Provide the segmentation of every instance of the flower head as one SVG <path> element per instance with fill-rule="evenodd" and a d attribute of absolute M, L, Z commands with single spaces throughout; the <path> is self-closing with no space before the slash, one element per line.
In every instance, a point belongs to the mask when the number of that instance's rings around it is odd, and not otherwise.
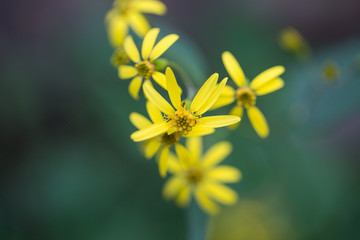
<path fill-rule="evenodd" d="M 185 102 L 181 100 L 181 90 L 176 81 L 173 71 L 168 67 L 166 70 L 166 84 L 172 105 L 161 96 L 152 86 L 149 81 L 144 83 L 143 88 L 145 95 L 149 101 L 153 104 L 163 113 L 164 121 L 160 123 L 155 123 L 148 127 L 140 130 L 132 134 L 131 137 L 135 142 L 146 140 L 162 134 L 166 132 L 169 135 L 176 132 L 182 136 L 200 136 L 212 133 L 215 128 L 231 125 L 240 121 L 240 117 L 227 115 L 221 116 L 201 117 L 215 102 L 219 96 L 227 81 L 227 77 L 223 79 L 220 84 L 216 84 L 218 78 L 218 74 L 213 74 L 202 86 L 194 98 L 188 110 L 185 103 Z"/>
<path fill-rule="evenodd" d="M 107 14 L 105 18 L 107 25 L 108 33 L 111 44 L 115 47 L 120 47 L 122 44 L 125 37 L 128 33 L 129 27 L 133 28 L 132 29 L 138 36 L 143 37 L 150 28 L 149 23 L 143 15 L 143 13 L 149 13 L 159 15 L 164 15 L 166 12 L 166 7 L 161 1 L 155 0 L 115 0 L 112 8 Z"/>
<path fill-rule="evenodd" d="M 332 83 L 339 79 L 340 73 L 338 65 L 333 61 L 329 61 L 331 60 L 327 61 L 323 64 L 322 75 L 323 80 L 329 83 Z"/>
<path fill-rule="evenodd" d="M 134 64 L 133 66 L 127 65 L 120 65 L 118 69 L 119 77 L 123 79 L 133 78 L 130 83 L 129 88 L 129 93 L 134 99 L 138 99 L 138 94 L 143 81 L 144 80 L 154 79 L 160 86 L 166 89 L 166 82 L 164 74 L 156 70 L 156 60 L 178 39 L 178 35 L 174 34 L 167 35 L 163 38 L 155 45 L 155 42 L 160 30 L 157 28 L 153 28 L 145 35 L 142 46 L 141 53 L 141 58 L 139 52 L 131 36 L 127 37 L 124 42 L 124 49 L 127 55 L 131 60 Z"/>
<path fill-rule="evenodd" d="M 181 135 L 175 132 L 170 135 L 166 132 L 160 135 L 144 141 L 144 154 L 147 159 L 152 158 L 157 152 L 157 157 L 159 169 L 159 172 L 162 177 L 165 177 L 168 169 L 169 150 L 173 146 L 180 144 L 179 142 Z M 148 114 L 150 117 L 151 121 L 142 115 L 138 113 L 134 112 L 130 114 L 130 120 L 134 126 L 140 130 L 148 127 L 153 124 L 157 124 L 162 123 L 165 121 L 161 113 L 151 102 L 147 102 L 146 106 Z"/>
<path fill-rule="evenodd" d="M 129 63 L 130 60 L 129 59 L 127 55 L 122 47 L 118 47 L 120 48 L 115 49 L 110 61 L 113 66 L 117 68 L 121 65 Z"/>
<path fill-rule="evenodd" d="M 292 27 L 288 27 L 284 29 L 280 32 L 279 39 L 279 43 L 280 47 L 286 51 L 299 57 L 308 57 L 311 53 L 311 51 L 309 45 L 305 39 L 300 33 L 299 31 Z"/>
<path fill-rule="evenodd" d="M 173 175 L 166 183 L 163 189 L 163 194 L 166 199 L 175 199 L 178 206 L 186 206 L 189 204 L 192 194 L 201 208 L 209 214 L 215 214 L 218 210 L 218 206 L 214 201 L 227 205 L 234 204 L 238 198 L 236 192 L 222 184 L 237 182 L 241 179 L 241 172 L 236 168 L 229 166 L 217 166 L 231 153 L 232 147 L 229 142 L 220 142 L 213 146 L 203 155 L 202 152 L 202 141 L 200 137 L 188 138 L 186 144 L 187 148 L 183 147 L 176 148 L 178 159 L 174 156 L 170 155 L 169 164 L 169 170 Z"/>
<path fill-rule="evenodd" d="M 275 66 L 259 74 L 249 83 L 247 82 L 244 74 L 239 64 L 233 55 L 229 52 L 224 52 L 222 55 L 222 59 L 226 69 L 238 88 L 236 90 L 231 87 L 227 86 L 223 91 L 217 102 L 214 104 L 213 109 L 236 102 L 236 104 L 231 111 L 230 114 L 242 117 L 244 109 L 246 109 L 251 123 L 258 135 L 263 138 L 267 137 L 269 133 L 269 128 L 266 120 L 262 113 L 256 106 L 257 97 L 263 95 L 276 91 L 284 86 L 283 80 L 279 77 L 285 70 L 283 66 Z"/>

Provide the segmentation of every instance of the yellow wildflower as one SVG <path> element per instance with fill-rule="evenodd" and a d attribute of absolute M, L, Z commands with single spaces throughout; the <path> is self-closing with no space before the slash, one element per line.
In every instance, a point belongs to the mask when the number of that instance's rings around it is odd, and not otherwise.
<path fill-rule="evenodd" d="M 324 81 L 331 83 L 335 82 L 339 78 L 340 74 L 339 68 L 337 64 L 333 61 L 326 61 L 323 66 L 322 77 Z"/>
<path fill-rule="evenodd" d="M 235 83 L 238 87 L 237 91 L 228 85 L 223 91 L 217 102 L 214 104 L 213 109 L 230 104 L 236 100 L 237 104 L 231 110 L 230 114 L 242 117 L 244 109 L 244 107 L 247 111 L 250 122 L 257 133 L 260 137 L 265 138 L 269 135 L 269 128 L 266 120 L 261 111 L 255 106 L 257 97 L 263 95 L 276 91 L 284 86 L 283 80 L 279 77 L 285 70 L 283 66 L 275 66 L 257 75 L 249 84 L 246 80 L 244 73 L 234 56 L 229 52 L 224 52 L 222 55 L 223 62 L 227 71 Z"/>
<path fill-rule="evenodd" d="M 141 52 L 142 60 L 138 50 L 131 36 L 127 37 L 124 42 L 124 49 L 128 57 L 135 63 L 134 66 L 126 65 L 120 65 L 118 69 L 119 77 L 123 79 L 133 78 L 130 83 L 129 88 L 129 93 L 134 99 L 138 99 L 138 94 L 143 81 L 152 78 L 162 87 L 166 90 L 166 82 L 164 74 L 156 70 L 156 60 L 179 38 L 177 34 L 172 34 L 168 35 L 163 38 L 155 45 L 155 42 L 160 30 L 157 28 L 153 28 L 145 35 L 142 46 Z"/>
<path fill-rule="evenodd" d="M 129 59 L 124 50 L 122 47 L 118 47 L 120 48 L 115 49 L 110 61 L 111 61 L 112 65 L 117 68 L 121 65 L 129 63 Z"/>
<path fill-rule="evenodd" d="M 231 116 L 227 115 L 223 116 L 219 116 L 201 117 L 215 102 L 219 96 L 227 81 L 225 77 L 218 86 L 216 83 L 219 77 L 217 73 L 213 74 L 202 86 L 194 98 L 188 110 L 186 107 L 186 103 L 181 100 L 181 90 L 176 81 L 173 71 L 168 67 L 166 70 L 166 84 L 168 88 L 168 94 L 173 106 L 170 104 L 154 89 L 149 81 L 145 82 L 143 86 L 143 90 L 147 99 L 152 103 L 164 114 L 164 118 L 166 121 L 159 123 L 155 123 L 148 127 L 140 130 L 132 134 L 131 137 L 136 142 L 146 140 L 162 134 L 166 132 L 170 135 L 177 131 L 180 135 L 189 137 L 192 136 L 199 136 L 207 134 L 215 128 L 226 126 L 239 122 L 240 118 L 236 116 Z"/>
<path fill-rule="evenodd" d="M 238 198 L 235 191 L 222 184 L 237 182 L 241 179 L 241 172 L 236 168 L 229 166 L 216 166 L 221 162 L 232 152 L 232 145 L 228 142 L 220 142 L 213 146 L 202 156 L 202 142 L 201 137 L 195 137 L 193 138 L 188 138 L 186 143 L 187 149 L 183 147 L 177 148 L 177 153 L 178 159 L 171 155 L 169 161 L 169 171 L 174 175 L 165 184 L 163 190 L 163 194 L 166 199 L 176 199 L 176 203 L 181 207 L 188 206 L 192 194 L 201 208 L 206 212 L 210 214 L 214 214 L 218 212 L 218 206 L 214 201 L 227 205 L 235 204 Z"/>
<path fill-rule="evenodd" d="M 166 132 L 162 134 L 145 141 L 144 144 L 144 154 L 147 159 L 151 158 L 157 153 L 157 157 L 159 169 L 159 172 L 162 177 L 165 177 L 168 169 L 169 150 L 172 146 L 180 144 L 179 142 L 181 135 L 177 132 L 170 134 L 170 135 Z M 150 117 L 151 121 L 142 115 L 138 113 L 134 112 L 130 114 L 130 120 L 134 126 L 140 130 L 150 126 L 154 124 L 166 122 L 161 113 L 152 103 L 148 101 L 146 105 L 148 114 Z M 209 134 L 213 132 L 213 130 L 209 128 Z"/>
<path fill-rule="evenodd" d="M 115 0 L 112 8 L 107 14 L 105 18 L 106 23 L 110 42 L 115 47 L 119 47 L 121 46 L 126 35 L 128 35 L 128 28 L 131 27 L 132 29 L 138 36 L 143 37 L 150 28 L 149 23 L 143 15 L 143 13 L 149 13 L 159 15 L 164 15 L 166 12 L 166 7 L 161 1 L 155 0 Z"/>
<path fill-rule="evenodd" d="M 310 55 L 311 53 L 309 45 L 302 35 L 301 35 L 299 31 L 292 27 L 287 27 L 281 31 L 279 38 L 279 45 L 286 51 L 290 53 L 294 54 L 299 57 L 306 57 Z"/>

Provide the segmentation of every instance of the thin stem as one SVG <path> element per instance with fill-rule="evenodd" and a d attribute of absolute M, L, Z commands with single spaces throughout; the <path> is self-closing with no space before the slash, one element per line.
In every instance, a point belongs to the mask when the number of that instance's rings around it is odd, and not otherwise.
<path fill-rule="evenodd" d="M 175 70 L 180 76 L 183 81 L 184 84 L 187 90 L 187 98 L 191 99 L 194 97 L 196 90 L 196 89 L 191 79 L 185 70 L 178 64 L 174 62 L 169 62 L 169 66 Z"/>
<path fill-rule="evenodd" d="M 208 218 L 206 214 L 202 211 L 201 210 L 193 200 L 187 210 L 187 225 L 188 223 L 187 230 L 188 228 L 187 235 L 187 240 L 204 240 L 206 236 L 207 228 L 207 222 Z"/>

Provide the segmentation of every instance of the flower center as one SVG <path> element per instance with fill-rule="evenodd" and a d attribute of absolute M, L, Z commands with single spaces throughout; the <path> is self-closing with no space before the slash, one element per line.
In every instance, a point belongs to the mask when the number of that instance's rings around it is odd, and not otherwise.
<path fill-rule="evenodd" d="M 255 105 L 256 101 L 256 96 L 253 91 L 250 88 L 246 87 L 242 87 L 244 88 L 239 88 L 236 92 L 236 97 L 238 104 L 243 106 L 247 108 L 247 107 Z"/>
<path fill-rule="evenodd" d="M 183 102 L 181 107 L 177 110 L 173 116 L 168 119 L 172 122 L 173 129 L 174 128 L 177 132 L 181 132 L 185 135 L 187 135 L 197 123 L 196 121 L 197 117 L 194 116 L 190 111 L 185 108 L 185 102 Z"/>
<path fill-rule="evenodd" d="M 175 133 L 173 133 L 169 135 L 166 133 L 164 133 L 161 137 L 160 141 L 164 144 L 169 148 L 175 144 L 179 141 L 179 135 L 176 131 Z"/>
<path fill-rule="evenodd" d="M 154 64 L 149 61 L 146 60 L 136 64 L 135 66 L 138 72 L 138 75 L 144 78 L 145 79 L 150 79 L 151 76 L 155 69 L 155 68 Z"/>
<path fill-rule="evenodd" d="M 119 49 L 115 51 L 111 58 L 111 63 L 116 67 L 121 66 L 119 65 L 125 64 L 129 62 L 129 60 L 124 50 L 120 49 Z"/>
<path fill-rule="evenodd" d="M 186 176 L 187 180 L 191 183 L 195 183 L 194 184 L 198 183 L 202 180 L 203 176 L 203 175 L 202 171 L 198 168 L 191 168 L 191 169 L 187 171 Z"/>

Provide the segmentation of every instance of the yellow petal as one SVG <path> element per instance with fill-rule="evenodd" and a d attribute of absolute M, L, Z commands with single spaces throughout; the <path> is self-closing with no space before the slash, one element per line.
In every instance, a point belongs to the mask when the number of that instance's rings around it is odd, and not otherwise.
<path fill-rule="evenodd" d="M 283 87 L 284 85 L 284 81 L 280 78 L 276 78 L 269 81 L 265 84 L 262 85 L 255 90 L 257 96 L 258 95 L 264 95 L 275 91 Z"/>
<path fill-rule="evenodd" d="M 118 75 L 120 79 L 126 79 L 131 78 L 137 75 L 137 69 L 135 67 L 126 65 L 120 65 L 118 69 Z"/>
<path fill-rule="evenodd" d="M 135 112 L 132 112 L 129 117 L 129 118 L 131 122 L 136 128 L 141 129 L 151 126 L 152 124 L 147 118 L 140 114 Z"/>
<path fill-rule="evenodd" d="M 220 95 L 222 97 L 231 97 L 235 96 L 235 89 L 233 87 L 226 85 L 223 89 Z"/>
<path fill-rule="evenodd" d="M 128 26 L 122 17 L 121 17 L 113 12 L 109 13 L 107 16 L 108 22 L 107 20 L 108 26 L 108 34 L 110 42 L 111 43 L 113 47 L 118 47 L 122 46 L 123 41 L 125 37 L 128 32 Z"/>
<path fill-rule="evenodd" d="M 240 118 L 236 116 L 226 115 L 221 115 L 219 116 L 215 116 L 205 117 L 201 118 L 198 124 L 200 128 L 200 126 L 208 128 L 217 128 L 226 126 L 234 124 L 240 121 Z"/>
<path fill-rule="evenodd" d="M 206 100 L 202 106 L 197 112 L 198 115 L 201 115 L 207 111 L 216 101 L 219 97 L 223 89 L 227 82 L 227 78 L 224 78 L 218 86 L 216 86 L 216 87 L 210 95 L 210 97 Z"/>
<path fill-rule="evenodd" d="M 168 162 L 169 150 L 167 147 L 163 147 L 161 150 L 160 154 L 159 163 L 159 170 L 160 176 L 164 178 L 166 175 L 168 166 Z"/>
<path fill-rule="evenodd" d="M 175 145 L 175 150 L 177 154 L 178 158 L 180 162 L 180 163 L 184 169 L 189 169 L 192 165 L 192 159 L 190 154 L 186 148 L 180 144 L 176 144 L 178 145 Z"/>
<path fill-rule="evenodd" d="M 235 58 L 230 52 L 227 51 L 223 53 L 222 56 L 223 63 L 226 69 L 230 76 L 236 84 L 240 87 L 246 86 L 245 85 L 245 76 L 242 69 L 239 64 L 237 60 Z"/>
<path fill-rule="evenodd" d="M 158 138 L 154 138 L 156 139 L 151 139 L 146 142 L 145 145 L 144 154 L 145 152 L 145 157 L 148 159 L 152 158 L 159 149 L 161 144 Z"/>
<path fill-rule="evenodd" d="M 202 209 L 209 214 L 216 214 L 218 211 L 218 206 L 205 194 L 203 190 L 199 189 L 197 189 L 197 191 L 195 193 L 195 197 L 201 209 Z"/>
<path fill-rule="evenodd" d="M 161 113 L 156 107 L 156 106 L 149 101 L 147 101 L 146 106 L 148 114 L 153 123 L 160 123 L 164 122 L 164 119 Z"/>
<path fill-rule="evenodd" d="M 145 82 L 143 85 L 143 90 L 145 94 L 145 95 L 151 103 L 155 105 L 159 110 L 166 114 L 170 115 L 175 112 L 174 111 L 173 107 L 152 87 L 149 83 L 150 82 Z"/>
<path fill-rule="evenodd" d="M 186 143 L 187 148 L 192 156 L 193 159 L 199 159 L 202 153 L 202 138 L 200 137 L 190 137 L 192 138 L 187 138 Z"/>
<path fill-rule="evenodd" d="M 242 109 L 244 108 L 238 105 L 235 105 L 231 110 L 229 114 L 232 115 L 237 116 L 241 118 L 242 118 L 244 109 Z M 237 128 L 240 122 L 233 124 L 228 127 L 232 130 L 233 130 Z"/>
<path fill-rule="evenodd" d="M 150 55 L 151 50 L 152 50 L 155 43 L 155 42 L 160 30 L 159 28 L 154 28 L 150 30 L 149 30 L 146 34 L 143 41 L 142 48 L 142 57 L 144 60 L 148 59 L 148 58 Z"/>
<path fill-rule="evenodd" d="M 202 86 L 194 98 L 192 102 L 190 107 L 190 111 L 193 113 L 199 110 L 205 102 L 210 96 L 209 92 L 210 93 L 211 93 L 216 85 L 219 75 L 217 73 L 213 73 Z"/>
<path fill-rule="evenodd" d="M 134 31 L 138 36 L 142 37 L 146 34 L 145 33 L 149 31 L 150 27 L 149 23 L 148 22 L 145 17 L 141 14 L 136 12 L 132 12 L 131 14 L 128 14 L 128 18 L 130 26 L 131 26 Z"/>
<path fill-rule="evenodd" d="M 177 177 L 171 177 L 165 184 L 163 188 L 163 197 L 166 199 L 171 199 L 175 197 L 184 187 L 185 186 L 185 182 L 184 179 Z"/>
<path fill-rule="evenodd" d="M 240 171 L 236 168 L 229 166 L 219 166 L 208 171 L 207 176 L 211 179 L 217 181 L 229 183 L 237 182 L 241 179 L 242 175 Z"/>
<path fill-rule="evenodd" d="M 207 183 L 204 187 L 204 191 L 206 191 L 207 195 L 213 199 L 223 204 L 227 205 L 231 205 L 235 203 L 238 199 L 237 193 L 231 189 L 223 185 L 214 183 Z"/>
<path fill-rule="evenodd" d="M 265 118 L 261 112 L 257 107 L 254 106 L 249 108 L 248 107 L 247 111 L 249 119 L 253 127 L 257 133 L 261 138 L 266 138 L 269 134 L 269 128 L 267 122 Z"/>
<path fill-rule="evenodd" d="M 171 101 L 173 105 L 176 109 L 179 109 L 181 105 L 181 95 L 180 88 L 177 83 L 173 71 L 172 72 L 171 68 L 168 67 L 167 66 L 165 76 L 166 74 L 166 84 L 169 96 Z"/>
<path fill-rule="evenodd" d="M 148 0 L 144 0 L 146 1 L 133 1 L 132 3 L 132 7 L 138 11 L 145 13 L 149 13 L 159 15 L 164 15 L 166 12 L 166 5 L 164 4 L 160 1 Z"/>
<path fill-rule="evenodd" d="M 203 127 L 196 125 L 198 126 L 193 127 L 191 131 L 186 135 L 183 136 L 185 137 L 195 137 L 207 135 L 212 134 L 215 130 L 212 128 Z"/>
<path fill-rule="evenodd" d="M 150 55 L 150 59 L 153 60 L 159 58 L 170 46 L 174 44 L 174 42 L 178 40 L 179 36 L 175 34 L 171 34 L 166 36 L 157 43 L 153 49 Z"/>
<path fill-rule="evenodd" d="M 169 154 L 168 167 L 168 171 L 174 174 L 178 173 L 183 171 L 183 169 L 175 155 L 170 152 Z"/>
<path fill-rule="evenodd" d="M 139 96 L 138 98 L 138 94 L 142 83 L 142 78 L 140 77 L 134 77 L 136 78 L 132 79 L 129 85 L 129 89 L 128 89 L 131 96 L 136 100 L 138 100 Z"/>
<path fill-rule="evenodd" d="M 156 71 L 152 73 L 152 77 L 160 86 L 166 90 L 167 90 L 166 82 L 166 78 L 164 74 L 160 72 Z"/>
<path fill-rule="evenodd" d="M 261 86 L 267 83 L 267 82 L 279 77 L 283 72 L 284 74 L 285 68 L 282 66 L 277 66 L 273 67 L 264 71 L 258 75 L 251 81 L 250 86 L 252 89 L 256 90 L 260 88 L 261 88 Z"/>
<path fill-rule="evenodd" d="M 219 108 L 230 104 L 234 102 L 235 101 L 235 97 L 234 96 L 228 97 L 224 97 L 220 96 L 217 100 L 212 106 L 209 110 L 214 110 Z"/>
<path fill-rule="evenodd" d="M 146 140 L 157 136 L 167 131 L 167 126 L 166 122 L 162 123 L 158 123 L 154 124 L 149 127 L 139 130 L 135 132 L 131 135 L 131 139 L 136 142 L 138 142 Z"/>
<path fill-rule="evenodd" d="M 177 197 L 176 202 L 180 207 L 184 207 L 188 205 L 190 201 L 190 189 L 186 187 L 183 187 L 180 191 Z"/>
<path fill-rule="evenodd" d="M 220 142 L 211 147 L 205 154 L 201 162 L 204 167 L 210 167 L 216 165 L 222 161 L 230 154 L 232 150 L 232 146 L 230 142 L 227 142 L 223 141 L 225 142 Z"/>
<path fill-rule="evenodd" d="M 132 37 L 131 36 L 127 36 L 124 41 L 124 49 L 129 58 L 134 62 L 139 62 L 140 60 L 140 56 L 137 48 Z"/>

